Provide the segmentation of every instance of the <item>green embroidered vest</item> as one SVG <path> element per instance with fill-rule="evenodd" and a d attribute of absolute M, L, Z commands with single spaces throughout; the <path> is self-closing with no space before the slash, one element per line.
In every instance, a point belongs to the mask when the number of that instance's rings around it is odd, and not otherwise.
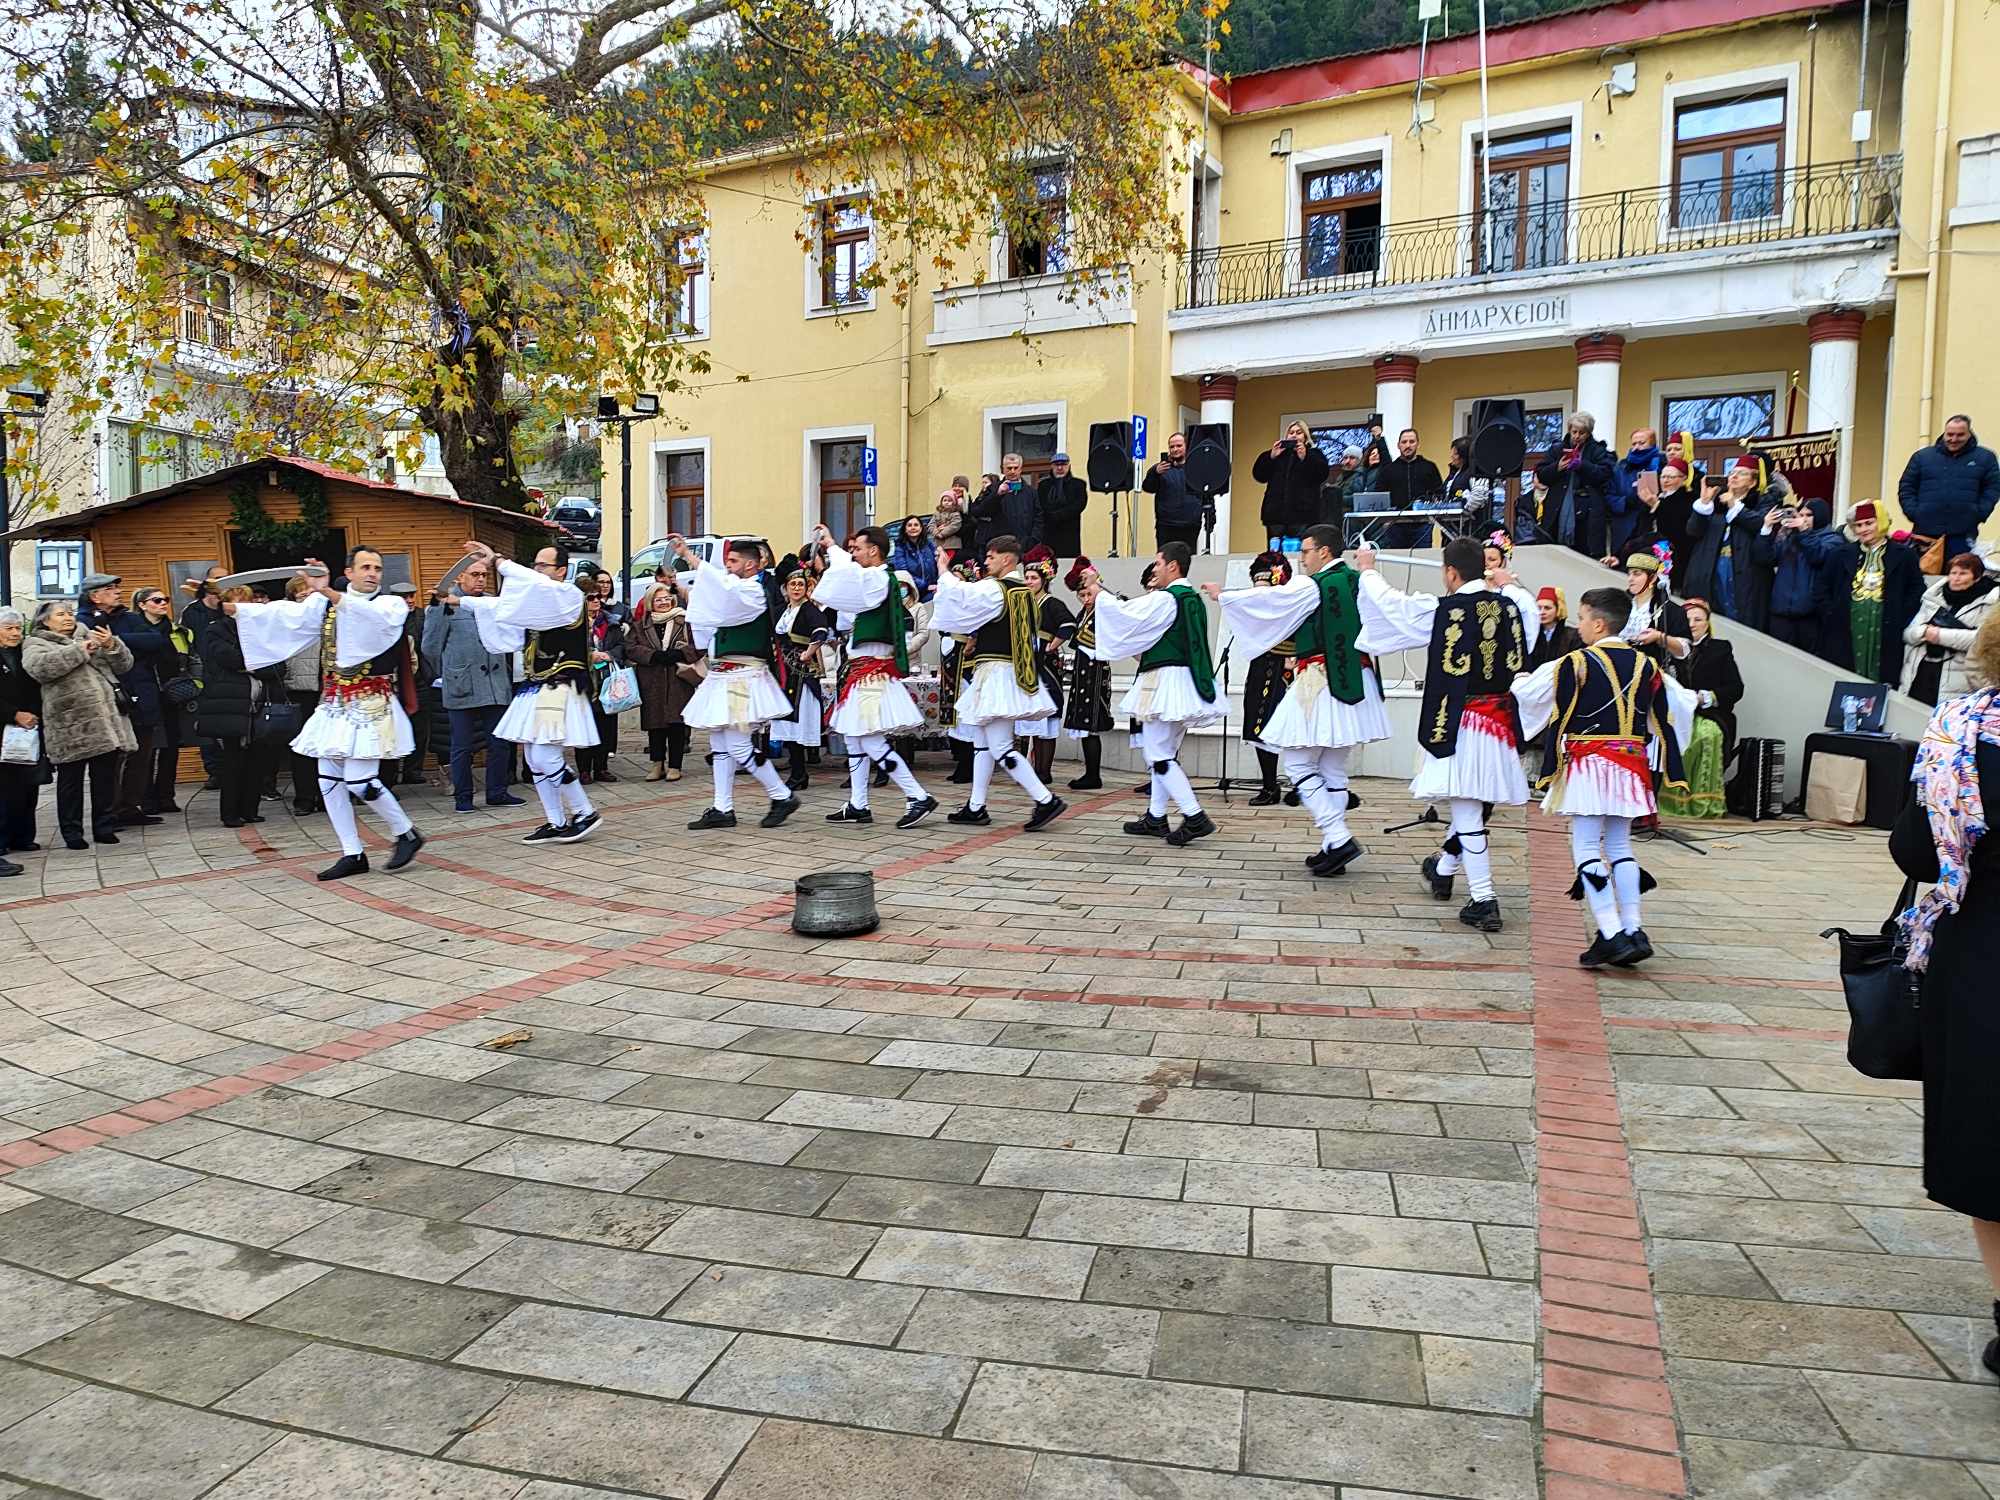
<path fill-rule="evenodd" d="M 1361 627 L 1357 602 L 1359 574 L 1339 561 L 1312 576 L 1320 592 L 1320 604 L 1294 634 L 1294 656 L 1323 656 L 1328 689 L 1338 701 L 1351 705 L 1363 701 L 1362 657 L 1355 644 Z"/>
<path fill-rule="evenodd" d="M 1207 612 L 1201 596 L 1185 582 L 1175 582 L 1166 589 L 1176 600 L 1176 616 L 1166 632 L 1138 658 L 1140 671 L 1167 666 L 1183 666 L 1189 670 L 1198 694 L 1206 701 L 1215 697 L 1214 671 L 1207 640 Z"/>

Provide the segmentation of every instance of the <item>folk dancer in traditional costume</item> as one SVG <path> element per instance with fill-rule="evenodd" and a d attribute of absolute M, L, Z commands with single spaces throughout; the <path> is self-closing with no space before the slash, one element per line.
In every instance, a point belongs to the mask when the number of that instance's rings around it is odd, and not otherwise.
<path fill-rule="evenodd" d="M 848 657 L 829 726 L 846 741 L 849 759 L 849 798 L 827 822 L 871 824 L 870 797 L 872 771 L 885 771 L 907 798 L 907 810 L 896 822 L 899 829 L 914 827 L 937 809 L 939 803 L 927 793 L 890 740 L 923 728 L 923 714 L 902 681 L 908 676 L 911 620 L 905 595 L 886 565 L 891 543 L 884 528 L 869 526 L 852 535 L 845 550 L 826 537 L 826 570 L 812 593 L 813 604 L 836 613 L 837 626 L 849 639 Z"/>
<path fill-rule="evenodd" d="M 1419 767 L 1409 789 L 1414 799 L 1449 802 L 1451 829 L 1439 852 L 1425 859 L 1421 870 L 1435 899 L 1450 900 L 1455 873 L 1463 865 L 1471 897 L 1459 913 L 1460 921 L 1483 932 L 1501 931 L 1502 917 L 1492 876 L 1487 805 L 1519 806 L 1528 800 L 1528 787 L 1518 752 L 1519 734 L 1511 683 L 1525 670 L 1530 623 L 1538 617 L 1535 601 L 1505 569 L 1488 576 L 1480 543 L 1461 538 L 1445 544 L 1442 562 L 1445 596 L 1397 591 L 1377 572 L 1373 549 L 1364 547 L 1355 554 L 1355 566 L 1362 574 L 1358 598 L 1362 626 L 1357 646 L 1372 655 L 1424 646 L 1429 648 L 1418 727 Z"/>
<path fill-rule="evenodd" d="M 792 705 L 775 676 L 774 605 L 759 575 L 766 549 L 753 540 L 737 539 L 727 543 L 723 568 L 703 560 L 676 534 L 668 541 L 682 561 L 696 571 L 685 608 L 697 645 L 709 654 L 710 668 L 683 711 L 684 723 L 709 733 L 714 803 L 688 827 L 695 830 L 735 827 L 733 782 L 738 769 L 749 772 L 770 796 L 770 807 L 759 826 L 778 827 L 798 809 L 799 801 L 754 742 L 755 731 L 791 713 Z"/>
<path fill-rule="evenodd" d="M 467 543 L 466 551 L 482 557 L 505 584 L 497 595 L 467 596 L 454 601 L 473 612 L 482 645 L 492 653 L 521 655 L 522 676 L 510 703 L 493 730 L 495 737 L 515 743 L 543 809 L 545 822 L 520 840 L 525 843 L 576 842 L 588 837 L 602 820 L 582 786 L 578 771 L 565 762 L 565 749 L 582 753 L 601 743 L 593 706 L 591 663 L 592 633 L 585 596 L 567 577 L 568 551 L 558 546 L 541 547 L 531 568 L 498 558 L 480 543 Z"/>
<path fill-rule="evenodd" d="M 810 598 L 814 578 L 796 559 L 780 564 L 779 585 L 782 604 L 773 630 L 780 684 L 793 707 L 792 715 L 772 721 L 768 731 L 774 759 L 781 744 L 787 756 L 786 785 L 795 792 L 809 786 L 808 751 L 817 752 L 823 742 L 826 713 L 822 680 L 823 656 L 833 637 L 832 619 Z"/>
<path fill-rule="evenodd" d="M 1189 727 L 1223 719 L 1227 701 L 1219 696 L 1208 641 L 1208 613 L 1202 596 L 1186 579 L 1193 551 L 1185 542 L 1171 541 L 1161 547 L 1155 560 L 1154 589 L 1132 601 L 1115 600 L 1095 588 L 1096 638 L 1094 653 L 1107 662 L 1136 655 L 1139 673 L 1118 708 L 1138 721 L 1140 745 L 1152 775 L 1147 815 L 1123 825 L 1127 834 L 1162 838 L 1178 848 L 1215 832 L 1217 827 L 1201 807 L 1177 755 Z M 1182 812 L 1183 823 L 1170 831 L 1167 816 L 1170 799 Z"/>
<path fill-rule="evenodd" d="M 1023 575 L 1034 601 L 1037 626 L 1037 656 L 1040 679 L 1053 704 L 1054 712 L 1046 716 L 1018 721 L 1015 732 L 1029 743 L 1031 766 L 1045 785 L 1052 776 L 1055 744 L 1062 731 L 1063 689 L 1061 646 L 1074 633 L 1075 619 L 1067 605 L 1048 591 L 1057 570 L 1057 559 L 1046 547 L 1037 545 L 1023 561 Z"/>
<path fill-rule="evenodd" d="M 967 674 L 962 679 L 955 705 L 956 722 L 970 733 L 974 742 L 973 781 L 966 805 L 947 816 L 955 824 L 983 826 L 992 822 L 985 805 L 995 766 L 1006 771 L 1036 804 L 1025 826 L 1028 832 L 1043 828 L 1067 809 L 1067 803 L 1049 791 L 1013 743 L 1018 720 L 1046 718 L 1055 707 L 1040 677 L 1037 622 L 1029 589 L 1021 574 L 1022 545 L 1013 535 L 992 538 L 986 549 L 986 577 L 969 585 L 947 575 L 946 554 L 939 548 L 940 578 L 934 601 L 933 626 L 941 630 L 970 636 Z"/>
<path fill-rule="evenodd" d="M 1065 736 L 1079 741 L 1085 771 L 1068 782 L 1069 789 L 1092 790 L 1101 789 L 1102 735 L 1116 727 L 1111 708 L 1111 666 L 1092 655 L 1095 644 L 1095 604 L 1084 601 L 1069 646 L 1068 675 L 1063 713 L 1063 729 Z M 1063 579 L 1070 592 L 1083 598 L 1086 582 L 1094 584 L 1099 575 L 1087 557 L 1077 557 Z"/>
<path fill-rule="evenodd" d="M 1340 561 L 1341 529 L 1321 524 L 1310 529 L 1300 543 L 1301 576 L 1280 586 L 1223 593 L 1216 590 L 1234 646 L 1256 653 L 1290 649 L 1295 665 L 1290 681 L 1263 726 L 1262 739 L 1279 752 L 1284 769 L 1321 838 L 1321 848 L 1305 862 L 1316 876 L 1336 876 L 1364 852 L 1349 830 L 1346 814 L 1357 802 L 1349 788 L 1348 764 L 1352 747 L 1391 736 L 1376 667 L 1356 646 L 1363 625 L 1359 599 L 1363 575 Z"/>
<path fill-rule="evenodd" d="M 1685 787 L 1680 747 L 1692 730 L 1695 696 L 1668 679 L 1654 660 L 1621 635 L 1631 613 L 1631 596 L 1617 588 L 1602 588 L 1581 596 L 1578 624 L 1582 647 L 1513 684 L 1524 720 L 1538 728 L 1554 716 L 1543 761 L 1544 812 L 1569 816 L 1577 878 L 1569 894 L 1588 903 L 1597 931 L 1577 962 L 1586 969 L 1637 965 L 1654 953 L 1642 925 L 1641 898 L 1656 883 L 1638 864 L 1630 842 L 1633 822 L 1657 810 L 1648 747 L 1664 765 L 1667 785 Z"/>
<path fill-rule="evenodd" d="M 1247 803 L 1253 807 L 1277 805 L 1283 798 L 1279 784 L 1280 752 L 1265 741 L 1265 732 L 1270 719 L 1282 702 L 1292 677 L 1293 642 L 1286 638 L 1252 655 L 1244 676 L 1242 739 L 1255 753 L 1260 769 L 1260 790 Z M 1292 580 L 1292 568 L 1287 558 L 1278 551 L 1266 551 L 1252 560 L 1249 578 L 1253 589 L 1282 588 Z M 1211 592 L 1211 597 L 1220 600 L 1220 592 Z"/>
<path fill-rule="evenodd" d="M 955 767 L 949 779 L 953 784 L 968 785 L 973 781 L 973 766 L 978 738 L 972 727 L 961 722 L 957 714 L 958 697 L 970 681 L 972 635 L 947 631 L 937 623 L 933 598 L 931 623 L 938 637 L 940 652 L 939 712 Z M 961 552 L 960 559 L 947 571 L 949 576 L 963 583 L 976 583 L 982 575 L 982 563 Z M 941 582 L 947 575 L 946 570 L 939 569 Z"/>
<path fill-rule="evenodd" d="M 304 593 L 298 600 L 235 604 L 235 617 L 245 665 L 251 671 L 283 662 L 317 640 L 321 647 L 321 701 L 291 745 L 293 753 L 316 760 L 321 798 L 343 855 L 317 877 L 329 881 L 367 872 L 369 865 L 351 802 L 356 796 L 380 818 L 396 842 L 385 868 L 393 872 L 409 864 L 425 842 L 379 774 L 384 761 L 394 768 L 415 749 L 411 723 L 397 696 L 397 672 L 404 658 L 408 604 L 383 588 L 381 553 L 358 545 L 345 560 L 346 591 L 336 591 L 320 564 L 308 558 Z"/>

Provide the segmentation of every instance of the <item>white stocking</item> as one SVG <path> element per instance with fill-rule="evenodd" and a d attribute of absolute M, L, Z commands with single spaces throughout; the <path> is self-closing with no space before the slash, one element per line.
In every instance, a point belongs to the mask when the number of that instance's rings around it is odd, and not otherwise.
<path fill-rule="evenodd" d="M 533 742 L 521 745 L 522 762 L 528 770 L 548 824 L 553 827 L 563 826 L 570 821 L 565 812 L 561 781 L 567 772 L 560 745 Z"/>
<path fill-rule="evenodd" d="M 978 726 L 988 766 L 987 779 L 990 787 L 991 766 L 996 764 L 1007 772 L 1037 805 L 1049 800 L 1050 794 L 1033 769 L 1027 757 L 1014 749 L 1014 728 L 1011 721 L 997 720 Z M 979 781 L 979 761 L 975 759 L 975 806 L 983 806 L 983 794 Z"/>
<path fill-rule="evenodd" d="M 1602 856 L 1607 819 L 1599 815 L 1579 815 L 1571 818 L 1572 850 L 1584 896 L 1600 934 L 1607 938 L 1616 936 L 1620 930 L 1617 901 L 1612 889 L 1612 872 Z"/>
<path fill-rule="evenodd" d="M 1284 749 L 1280 758 L 1286 775 L 1299 795 L 1301 804 L 1322 836 L 1322 849 L 1333 849 L 1345 845 L 1352 838 L 1347 826 L 1346 748 L 1306 748 Z"/>
<path fill-rule="evenodd" d="M 1632 853 L 1630 817 L 1611 817 L 1606 819 L 1604 841 L 1606 858 L 1609 862 L 1619 919 L 1625 932 L 1638 931 L 1641 927 L 1641 867 Z"/>
<path fill-rule="evenodd" d="M 329 821 L 340 843 L 344 855 L 360 855 L 365 852 L 352 807 L 344 772 L 345 761 L 322 757 L 318 761 L 318 776 L 322 799 Z"/>
<path fill-rule="evenodd" d="M 868 808 L 867 792 L 873 767 L 879 764 L 887 771 L 893 783 L 912 801 L 924 800 L 927 794 L 904 758 L 895 751 L 886 735 L 877 734 L 850 739 L 850 754 L 857 757 L 851 764 L 851 786 L 856 789 L 853 805 L 859 808 Z"/>
<path fill-rule="evenodd" d="M 1152 797 L 1149 805 L 1155 817 L 1165 816 L 1169 797 L 1185 817 L 1195 816 L 1202 811 L 1186 774 L 1177 759 L 1186 732 L 1185 725 L 1156 720 L 1142 720 L 1140 727 L 1142 751 L 1152 769 Z"/>
<path fill-rule="evenodd" d="M 1489 843 L 1482 802 L 1473 799 L 1453 798 L 1451 802 L 1451 827 L 1460 844 L 1459 862 L 1466 873 L 1470 896 L 1473 901 L 1493 900 L 1496 895 L 1491 869 Z"/>

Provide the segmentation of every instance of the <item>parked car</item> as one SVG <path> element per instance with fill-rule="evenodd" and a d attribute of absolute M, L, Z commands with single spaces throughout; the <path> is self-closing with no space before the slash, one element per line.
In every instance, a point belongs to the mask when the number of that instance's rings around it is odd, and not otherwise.
<path fill-rule="evenodd" d="M 548 518 L 563 529 L 571 538 L 574 545 L 593 551 L 599 544 L 602 528 L 601 508 L 597 502 L 578 497 L 560 499 L 551 507 Z"/>
<path fill-rule="evenodd" d="M 671 564 L 677 573 L 685 577 L 692 571 L 679 562 L 664 538 L 656 540 L 634 553 L 629 578 L 632 582 L 631 592 L 635 594 L 651 583 L 658 568 L 664 564 Z M 689 545 L 701 560 L 721 565 L 725 539 L 719 536 L 703 535 L 688 538 Z M 621 603 L 629 596 L 624 581 L 620 580 L 614 591 Z"/>

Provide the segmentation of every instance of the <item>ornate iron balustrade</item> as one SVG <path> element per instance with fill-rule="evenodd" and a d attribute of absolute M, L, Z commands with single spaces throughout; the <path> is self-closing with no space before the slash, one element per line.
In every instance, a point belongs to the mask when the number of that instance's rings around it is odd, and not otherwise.
<path fill-rule="evenodd" d="M 1782 244 L 1896 227 L 1903 158 L 1891 155 L 1683 185 L 1650 187 L 1353 231 L 1343 237 L 1322 228 L 1297 237 L 1204 249 L 1182 258 L 1176 307 L 1186 310 L 1421 284 L 1531 276 L 1575 266 Z"/>

